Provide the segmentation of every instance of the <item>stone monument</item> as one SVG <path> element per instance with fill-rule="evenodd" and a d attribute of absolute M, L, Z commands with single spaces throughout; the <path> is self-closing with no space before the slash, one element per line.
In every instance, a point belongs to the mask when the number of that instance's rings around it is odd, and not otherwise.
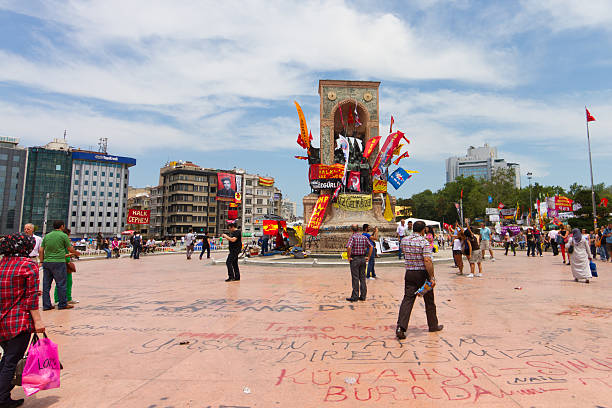
<path fill-rule="evenodd" d="M 320 108 L 320 149 L 311 149 L 309 156 L 309 164 L 333 165 L 337 163 L 344 165 L 345 160 L 341 150 L 336 149 L 336 142 L 340 134 L 349 140 L 350 148 L 348 171 L 360 179 L 360 187 L 358 192 L 351 192 L 350 196 L 345 196 L 346 187 L 337 200 L 346 204 L 347 198 L 369 204 L 365 210 L 347 205 L 340 206 L 336 203 L 328 205 L 318 236 L 318 242 L 310 248 L 316 252 L 339 252 L 345 250 L 346 243 L 351 234 L 350 225 L 357 223 L 360 227 L 365 223 L 369 224 L 372 230 L 377 225 L 380 236 L 396 236 L 396 225 L 394 221 L 387 221 L 383 216 L 384 194 L 372 194 L 372 184 L 371 169 L 378 152 L 378 146 L 366 160 L 361 156 L 368 140 L 379 135 L 379 82 L 365 81 L 319 80 Z M 334 189 L 320 188 L 303 198 L 305 224 L 307 224 L 320 194 L 333 194 Z M 391 199 L 393 214 L 394 212 L 395 198 Z"/>

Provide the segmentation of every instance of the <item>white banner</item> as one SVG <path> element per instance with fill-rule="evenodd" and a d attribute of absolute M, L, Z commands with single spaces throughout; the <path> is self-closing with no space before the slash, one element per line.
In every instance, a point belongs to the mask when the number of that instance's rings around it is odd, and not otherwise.
<path fill-rule="evenodd" d="M 489 215 L 489 221 L 492 222 L 499 222 L 500 220 L 500 219 L 499 215 L 495 214 L 491 214 L 493 215 Z"/>
<path fill-rule="evenodd" d="M 486 208 L 486 215 L 498 215 L 499 213 L 499 209 L 497 208 Z"/>

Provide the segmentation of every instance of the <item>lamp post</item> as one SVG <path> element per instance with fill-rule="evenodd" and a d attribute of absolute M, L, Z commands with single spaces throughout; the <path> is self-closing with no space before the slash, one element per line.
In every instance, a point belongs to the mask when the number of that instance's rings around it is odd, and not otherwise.
<path fill-rule="evenodd" d="M 44 211 L 43 222 L 43 226 L 42 235 L 44 236 L 46 233 L 48 216 L 49 206 L 50 199 L 56 197 L 57 193 L 51 193 L 47 192 L 46 195 Z"/>
<path fill-rule="evenodd" d="M 529 217 L 529 227 L 531 227 L 531 223 L 532 205 L 532 193 L 531 184 L 532 174 L 533 173 L 529 172 L 527 173 L 527 177 L 529 181 L 529 193 L 530 201 L 528 217 Z"/>

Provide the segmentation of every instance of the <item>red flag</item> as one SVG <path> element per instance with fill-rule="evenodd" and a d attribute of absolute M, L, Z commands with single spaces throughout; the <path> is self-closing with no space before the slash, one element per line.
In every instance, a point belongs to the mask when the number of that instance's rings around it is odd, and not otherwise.
<path fill-rule="evenodd" d="M 461 192 L 460 197 L 463 198 L 463 189 L 461 189 Z"/>
<path fill-rule="evenodd" d="M 592 121 L 596 121 L 596 119 L 592 116 L 588 110 L 588 109 L 585 108 L 586 112 L 586 121 L 588 122 Z"/>
<path fill-rule="evenodd" d="M 364 149 L 363 156 L 366 160 L 369 157 L 377 146 L 381 138 L 381 136 L 375 136 L 377 137 L 370 138 L 366 144 L 365 148 Z"/>
<path fill-rule="evenodd" d="M 500 210 L 504 208 L 506 206 L 502 205 L 504 204 L 500 202 L 498 205 L 498 209 L 500 209 Z"/>
<path fill-rule="evenodd" d="M 409 157 L 409 153 L 407 152 L 405 152 L 393 161 L 394 165 L 398 165 L 400 160 L 406 157 Z"/>
<path fill-rule="evenodd" d="M 306 156 L 293 156 L 297 159 L 304 160 L 308 160 L 308 157 Z"/>
<path fill-rule="evenodd" d="M 391 133 L 389 134 L 393 133 L 392 128 L 394 123 L 394 119 L 393 116 L 391 116 L 390 129 L 389 133 Z"/>
<path fill-rule="evenodd" d="M 605 207 L 607 207 L 608 203 L 608 199 L 606 198 L 602 198 L 600 202 L 600 206 Z"/>

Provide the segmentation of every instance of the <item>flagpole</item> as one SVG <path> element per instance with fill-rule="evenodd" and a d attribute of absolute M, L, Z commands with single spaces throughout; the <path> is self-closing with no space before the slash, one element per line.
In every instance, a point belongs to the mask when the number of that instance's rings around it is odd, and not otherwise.
<path fill-rule="evenodd" d="M 596 201 L 595 197 L 593 177 L 592 160 L 591 154 L 590 137 L 589 133 L 588 116 L 586 119 L 587 138 L 589 159 L 590 170 L 591 188 L 592 202 L 594 222 L 594 230 L 597 229 Z M 587 109 L 585 105 L 585 114 Z"/>
<path fill-rule="evenodd" d="M 462 228 L 464 227 L 463 207 L 463 200 L 461 196 L 460 201 L 460 216 L 461 220 L 460 220 Z"/>

